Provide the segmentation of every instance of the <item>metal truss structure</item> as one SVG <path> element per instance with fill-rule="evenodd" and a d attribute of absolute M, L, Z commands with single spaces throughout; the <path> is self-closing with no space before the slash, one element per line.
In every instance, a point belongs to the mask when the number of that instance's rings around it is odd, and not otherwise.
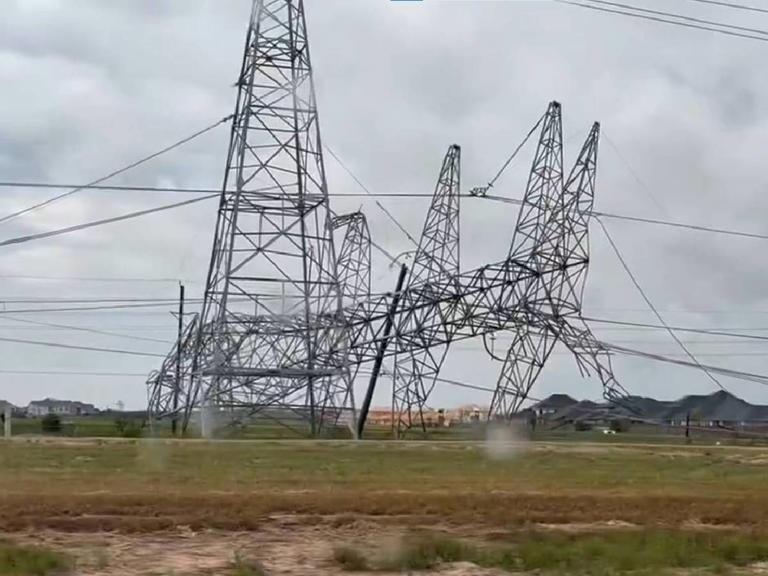
<path fill-rule="evenodd" d="M 150 381 L 150 412 L 157 417 L 184 417 L 185 426 L 194 411 L 205 405 L 248 414 L 280 409 L 307 421 L 310 435 L 323 434 L 345 414 L 356 415 L 356 432 L 361 432 L 382 361 L 394 359 L 393 409 L 398 434 L 423 423 L 423 412 L 451 342 L 507 331 L 514 335 L 491 405 L 492 417 L 510 418 L 520 409 L 557 340 L 573 352 L 583 373 L 595 373 L 603 383 L 605 397 L 613 399 L 626 394 L 613 376 L 609 355 L 581 318 L 582 291 L 589 261 L 588 224 L 594 199 L 599 125 L 593 127 L 567 179 L 564 175 L 560 104 L 552 102 L 541 125 L 537 148 L 512 242 L 506 258 L 471 270 L 460 270 L 459 247 L 460 147 L 448 148 L 410 272 L 402 269 L 396 292 L 372 295 L 370 283 L 371 243 L 366 218 L 359 212 L 334 217 L 329 204 L 302 0 L 255 0 L 238 84 L 239 92 L 203 307 L 199 321 L 187 329 L 181 356 L 174 351 Z M 374 366 L 361 417 L 356 414 L 352 383 L 359 366 L 371 362 Z M 177 379 L 171 359 L 184 356 L 184 372 Z M 338 254 L 334 237 L 343 235 Z"/>
<path fill-rule="evenodd" d="M 314 317 L 341 318 L 342 296 L 335 250 L 303 2 L 292 0 L 259 0 L 254 2 L 238 84 L 238 95 L 211 260 L 202 311 L 193 396 L 204 402 L 233 409 L 278 406 L 293 408 L 308 419 L 313 434 L 318 432 L 329 415 L 334 418 L 350 399 L 351 385 L 346 361 L 343 322 L 337 321 L 320 331 L 314 329 Z"/>
<path fill-rule="evenodd" d="M 445 156 L 407 282 L 407 287 L 448 281 L 457 275 L 460 269 L 459 230 L 460 184 L 460 146 L 452 145 Z M 433 336 L 430 330 L 418 330 L 425 325 L 425 314 L 440 313 L 440 309 L 425 309 L 412 315 L 403 316 L 395 331 L 399 335 L 413 334 L 412 350 L 395 358 L 394 368 L 392 408 L 396 433 L 409 428 L 416 423 L 424 427 L 423 410 L 447 354 L 449 341 L 445 345 L 430 346 Z"/>
<path fill-rule="evenodd" d="M 337 262 L 337 271 L 344 305 L 348 306 L 360 301 L 365 301 L 369 299 L 371 291 L 371 238 L 366 217 L 361 211 L 335 216 L 332 220 L 332 227 L 334 231 L 343 231 L 344 233 L 340 246 Z"/>
<path fill-rule="evenodd" d="M 199 329 L 199 317 L 196 313 L 186 326 L 181 335 L 161 365 L 159 369 L 151 372 L 147 381 L 149 397 L 148 402 L 152 413 L 156 415 L 168 415 L 175 419 L 184 413 L 193 400 L 189 396 L 190 389 L 189 384 L 192 377 L 192 367 Z"/>

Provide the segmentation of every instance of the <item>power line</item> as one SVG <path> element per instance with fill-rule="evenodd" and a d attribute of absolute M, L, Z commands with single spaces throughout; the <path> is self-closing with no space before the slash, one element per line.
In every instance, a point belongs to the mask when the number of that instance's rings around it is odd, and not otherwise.
<path fill-rule="evenodd" d="M 708 365 L 672 358 L 668 356 L 633 349 L 620 346 L 606 342 L 600 342 L 603 346 L 612 351 L 628 355 L 635 356 L 667 363 L 700 369 L 704 368 L 710 372 L 738 379 L 745 380 L 765 385 L 768 385 L 768 375 L 733 370 L 717 366 Z"/>
<path fill-rule="evenodd" d="M 163 340 L 155 338 L 130 335 L 113 332 L 92 328 L 52 323 L 12 317 L 7 315 L 2 318 L 15 322 L 34 325 L 38 327 L 43 327 L 54 328 L 73 331 L 77 331 L 133 340 L 154 342 L 169 345 L 174 343 L 167 340 Z"/>
<path fill-rule="evenodd" d="M 710 227 L 665 220 L 602 212 L 598 211 L 591 211 L 590 216 L 595 217 L 599 217 L 644 223 L 711 233 L 735 236 L 755 239 L 768 240 L 768 235 L 721 228 Z M 516 205 L 522 205 L 522 200 L 492 195 L 478 196 L 468 195 L 472 197 L 486 199 L 493 201 Z"/>
<path fill-rule="evenodd" d="M 332 149 L 325 143 L 324 147 L 343 169 L 358 185 L 365 193 L 368 196 L 374 197 L 376 195 L 368 189 L 365 185 L 346 165 Z M 407 230 L 392 214 L 382 203 L 377 200 L 375 204 L 416 247 L 418 247 L 418 243 L 412 235 Z M 397 262 L 394 258 L 392 261 Z"/>
<path fill-rule="evenodd" d="M 62 228 L 40 233 L 12 238 L 0 242 L 0 247 L 37 240 L 70 233 L 85 229 L 128 220 L 159 212 L 179 208 L 219 196 L 219 193 L 214 194 L 154 208 L 129 213 L 114 217 L 92 221 L 77 225 Z"/>
<path fill-rule="evenodd" d="M 111 173 L 92 182 L 85 186 L 74 186 L 71 190 L 29 207 L 7 215 L 0 218 L 0 224 L 25 214 L 42 208 L 87 188 L 96 185 L 139 166 L 183 145 L 196 138 L 231 120 L 234 115 L 230 115 L 196 132 L 191 135 L 176 142 L 154 153 L 140 159 Z"/>
<path fill-rule="evenodd" d="M 80 190 L 93 190 L 119 192 L 138 192 L 165 193 L 194 194 L 202 195 L 213 194 L 221 194 L 221 190 L 210 188 L 166 187 L 142 185 L 83 185 L 79 186 L 74 184 L 41 182 L 0 181 L 0 187 L 26 189 L 59 189 L 76 187 Z M 430 198 L 434 195 L 427 193 L 405 193 L 401 192 L 389 193 L 375 193 L 364 187 L 369 192 L 363 193 L 328 193 L 328 197 L 347 197 L 351 198 L 372 197 L 410 198 L 417 197 Z M 248 194 L 256 195 L 272 199 L 280 199 L 291 196 L 298 198 L 298 194 L 277 194 L 261 190 L 263 191 L 249 191 Z"/>
<path fill-rule="evenodd" d="M 626 16 L 689 28 L 719 33 L 725 35 L 761 41 L 768 42 L 768 38 L 717 28 L 662 18 L 650 15 L 641 14 L 603 7 L 572 0 L 552 0 L 555 2 L 608 13 Z"/>
<path fill-rule="evenodd" d="M 102 372 L 80 371 L 52 370 L 24 370 L 0 369 L 0 374 L 19 375 L 44 375 L 67 376 L 82 376 L 115 377 L 146 377 L 146 374 L 140 373 L 116 372 Z"/>
<path fill-rule="evenodd" d="M 596 219 L 599 224 L 621 264 L 627 274 L 643 299 L 662 325 L 666 328 L 669 334 L 684 352 L 695 364 L 699 366 L 706 375 L 721 389 L 726 390 L 719 380 L 712 375 L 698 360 L 668 325 L 643 289 L 636 277 L 631 270 L 606 227 L 600 219 Z"/>
<path fill-rule="evenodd" d="M 759 8 L 747 5 L 740 4 L 722 1 L 723 0 L 688 0 L 691 1 L 706 4 L 720 6 L 735 9 L 755 12 L 768 14 L 768 9 Z"/>
<path fill-rule="evenodd" d="M 705 226 L 673 221 L 597 211 L 592 211 L 590 216 L 595 216 L 685 229 L 757 239 L 768 239 L 768 234 L 763 234 L 729 229 L 718 227 Z M 220 191 L 207 188 L 194 189 L 186 188 L 155 188 L 143 186 L 115 186 L 109 187 L 94 186 L 81 188 L 106 189 L 120 191 L 135 191 L 140 190 L 149 191 L 189 193 L 211 195 L 219 195 Z M 372 192 L 367 188 L 362 188 L 368 192 L 362 193 L 329 193 L 328 197 L 345 198 L 359 198 L 363 197 L 382 198 L 402 198 L 406 199 L 425 198 L 432 198 L 434 194 L 422 193 L 388 193 L 384 194 Z M 0 187 L 27 187 L 66 188 L 73 186 L 68 185 L 41 183 L 9 182 L 0 182 Z M 494 201 L 516 205 L 522 205 L 522 200 L 492 195 L 460 194 L 463 198 L 482 198 Z M 390 218 L 396 221 L 389 211 L 382 206 L 381 207 Z M 176 283 L 178 279 L 167 279 Z"/>
<path fill-rule="evenodd" d="M 27 275 L 0 275 L 0 279 L 21 280 L 65 281 L 90 282 L 113 282 L 126 283 L 130 282 L 143 283 L 176 283 L 180 282 L 189 283 L 197 283 L 189 280 L 178 278 L 152 278 L 130 277 L 87 277 L 65 276 Z"/>
<path fill-rule="evenodd" d="M 121 354 L 126 355 L 147 357 L 160 358 L 165 358 L 165 355 L 145 352 L 108 348 L 73 345 L 56 342 L 32 340 L 0 337 L 0 342 L 16 343 L 63 349 L 86 351 Z"/>
<path fill-rule="evenodd" d="M 490 188 L 492 188 L 506 169 L 528 141 L 533 134 L 545 119 L 546 114 L 545 112 L 534 125 L 497 172 L 495 176 L 483 187 L 478 187 L 471 190 L 470 195 L 475 196 L 477 195 L 484 196 Z"/>
<path fill-rule="evenodd" d="M 714 328 L 698 328 L 675 326 L 669 326 L 632 322 L 600 318 L 582 316 L 585 321 L 651 329 L 662 329 L 666 330 L 670 329 L 676 332 L 683 332 L 725 336 L 729 337 L 764 341 L 768 341 L 768 336 L 762 336 L 735 332 Z M 768 330 L 768 328 L 737 328 L 740 330 L 748 330 L 763 331 Z"/>
<path fill-rule="evenodd" d="M 44 308 L 14 309 L 16 310 L 0 310 L 0 315 L 13 314 L 46 313 L 57 312 L 69 312 L 92 311 L 112 310 L 159 307 L 167 307 L 169 303 L 138 303 L 136 304 L 121 304 L 85 307 Z"/>
<path fill-rule="evenodd" d="M 686 229 L 697 231 L 736 236 L 764 240 L 768 239 L 768 235 L 756 233 L 739 231 L 712 227 L 688 224 L 657 219 L 645 218 L 640 217 L 598 212 L 594 211 L 591 215 L 607 218 L 653 224 Z"/>
<path fill-rule="evenodd" d="M 605 130 L 601 126 L 601 135 L 608 143 L 614 151 L 617 156 L 624 165 L 627 170 L 640 187 L 652 201 L 653 203 L 661 212 L 666 213 L 666 211 L 651 190 L 649 186 L 644 182 L 633 168 L 629 162 L 619 150 L 615 143 L 611 140 Z"/>
<path fill-rule="evenodd" d="M 77 303 L 170 303 L 177 302 L 177 299 L 167 298 L 145 298 L 123 297 L 104 297 L 82 298 L 49 298 L 45 297 L 35 298 L 20 298 L 20 299 L 0 297 L 0 305 L 8 304 L 29 303 L 36 303 L 40 304 L 47 303 L 59 304 L 66 303 L 70 304 Z M 203 298 L 188 298 L 187 302 L 202 302 Z M 244 301 L 241 297 L 238 301 Z"/>
<path fill-rule="evenodd" d="M 768 35 L 768 31 L 764 30 L 733 25 L 716 21 L 705 20 L 685 15 L 677 14 L 668 12 L 649 9 L 621 3 L 604 0 L 587 0 L 585 1 L 598 4 L 618 7 L 632 10 L 643 13 L 671 17 L 691 22 L 722 27 L 743 32 L 750 32 L 764 35 Z"/>

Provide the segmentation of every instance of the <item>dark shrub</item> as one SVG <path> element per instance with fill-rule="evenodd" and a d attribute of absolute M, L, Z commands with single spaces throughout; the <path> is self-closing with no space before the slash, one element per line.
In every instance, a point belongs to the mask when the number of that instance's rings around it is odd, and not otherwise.
<path fill-rule="evenodd" d="M 62 430 L 62 424 L 61 420 L 59 416 L 55 414 L 49 413 L 42 418 L 41 422 L 41 426 L 43 433 L 60 433 Z"/>

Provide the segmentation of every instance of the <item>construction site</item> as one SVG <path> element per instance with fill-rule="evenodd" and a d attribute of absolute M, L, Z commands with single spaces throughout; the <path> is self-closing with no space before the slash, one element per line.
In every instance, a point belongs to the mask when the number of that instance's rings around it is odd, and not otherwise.
<path fill-rule="evenodd" d="M 128 3 L 88 3 L 68 15 L 59 4 L 0 7 L 0 78 L 11 86 L 0 122 L 0 190 L 8 192 L 0 224 L 8 226 L 0 331 L 5 358 L 0 453 L 0 576 L 119 575 L 441 574 L 454 576 L 520 574 L 756 574 L 768 572 L 768 378 L 764 297 L 762 199 L 759 187 L 762 112 L 760 79 L 739 85 L 741 67 L 768 39 L 768 7 L 707 0 L 681 0 L 672 11 L 666 2 L 378 2 L 357 0 L 242 0 L 226 5 L 165 0 L 149 13 Z M 151 141 L 164 120 L 196 117 L 227 102 L 232 112 L 178 140 Z M 94 179 L 92 171 L 111 143 L 120 168 Z M 397 77 L 424 109 L 398 108 Z M 50 99 L 27 96 L 49 77 L 63 86 Z M 31 53 L 26 38 L 37 25 L 52 45 Z M 68 131 L 70 107 L 78 130 L 94 130 L 87 147 Z M 514 26 L 535 30 L 524 42 L 497 34 Z M 721 75 L 685 66 L 699 52 Z M 575 101 L 573 116 L 558 94 L 539 95 L 557 87 Z M 525 83 L 503 84 L 502 62 Z M 625 155 L 617 144 L 635 130 L 635 147 Z M 633 66 L 628 98 L 617 75 Z M 145 154 L 125 164 L 129 139 Z M 384 37 L 394 41 L 377 57 L 371 47 Z M 214 96 L 199 87 L 230 79 Z M 656 41 L 652 58 L 645 53 L 646 32 Z M 611 121 L 611 139 L 599 120 L 604 110 Z M 148 208 L 141 198 L 175 198 Z M 144 39 L 130 39 L 141 22 Z"/>

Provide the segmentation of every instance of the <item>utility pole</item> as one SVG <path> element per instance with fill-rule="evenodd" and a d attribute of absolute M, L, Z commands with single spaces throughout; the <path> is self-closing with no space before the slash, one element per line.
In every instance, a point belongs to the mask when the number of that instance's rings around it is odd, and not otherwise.
<path fill-rule="evenodd" d="M 182 343 L 184 324 L 184 314 L 185 286 L 180 281 L 179 286 L 179 299 L 177 344 L 175 384 L 173 394 L 173 409 L 172 432 L 173 436 L 176 436 L 177 430 L 177 415 L 179 396 L 182 385 Z"/>
<path fill-rule="evenodd" d="M 4 411 L 3 417 L 4 431 L 4 436 L 6 439 L 10 439 L 12 434 L 12 408 L 10 404 L 6 404 Z"/>
<path fill-rule="evenodd" d="M 362 438 L 365 425 L 386 349 L 388 345 L 396 311 L 400 300 L 402 288 L 408 271 L 407 265 L 402 264 L 397 282 L 396 287 L 383 329 L 383 336 L 381 340 L 375 360 L 369 383 L 359 417 L 357 424 L 357 435 L 358 439 Z"/>

